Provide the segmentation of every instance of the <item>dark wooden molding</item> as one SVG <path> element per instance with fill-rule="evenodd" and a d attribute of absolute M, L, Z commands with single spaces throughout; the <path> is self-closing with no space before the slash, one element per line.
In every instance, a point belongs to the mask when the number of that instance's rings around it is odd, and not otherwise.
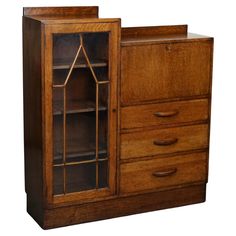
<path fill-rule="evenodd" d="M 184 34 L 186 35 L 188 31 L 188 26 L 186 25 L 175 25 L 173 26 L 157 26 L 139 27 L 126 27 L 122 28 L 121 33 L 122 38 L 129 37 L 151 36 L 156 35 L 154 36 L 161 35 L 166 35 L 175 34 L 179 35 L 180 34 Z"/>
<path fill-rule="evenodd" d="M 84 17 L 88 16 L 97 18 L 98 16 L 98 7 L 96 6 L 84 6 L 82 7 L 24 7 L 23 10 L 23 15 L 26 16 L 38 16 L 36 15 L 45 16 L 84 16 Z"/>

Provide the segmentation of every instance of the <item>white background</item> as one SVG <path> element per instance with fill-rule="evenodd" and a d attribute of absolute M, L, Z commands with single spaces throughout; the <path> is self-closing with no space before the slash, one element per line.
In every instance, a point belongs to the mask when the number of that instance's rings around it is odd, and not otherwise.
<path fill-rule="evenodd" d="M 189 235 L 193 236 L 218 234 L 219 235 L 236 235 L 235 221 L 236 201 L 236 87 L 236 45 L 235 41 L 236 35 L 236 29 L 235 25 L 236 19 L 234 0 L 215 1 L 203 0 L 194 1 L 186 0 L 166 0 L 124 1 L 120 0 L 88 1 L 65 1 L 59 0 L 55 1 L 35 0 L 27 1 L 9 0 L 0 2 L 0 31 L 0 137 L 0 204 L 0 235 L 66 235 L 151 235 Z M 122 26 L 129 26 L 183 24 L 189 24 L 189 32 L 192 32 L 214 36 L 215 40 L 214 57 L 213 93 L 209 182 L 207 190 L 207 199 L 206 203 L 124 217 L 73 226 L 45 231 L 41 230 L 38 226 L 26 212 L 26 202 L 24 190 L 23 145 L 22 69 L 22 23 L 21 19 L 23 6 L 52 6 L 79 5 L 99 5 L 101 17 L 117 17 L 122 18 Z"/>

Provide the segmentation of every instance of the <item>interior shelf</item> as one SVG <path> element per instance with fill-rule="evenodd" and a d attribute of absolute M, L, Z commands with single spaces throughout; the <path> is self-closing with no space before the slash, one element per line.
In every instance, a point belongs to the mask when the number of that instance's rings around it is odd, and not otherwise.
<path fill-rule="evenodd" d="M 93 156 L 95 155 L 95 151 L 91 150 L 87 150 L 87 151 L 76 152 L 68 153 L 66 155 L 67 162 L 73 161 L 72 159 L 78 158 L 82 158 L 84 157 L 88 159 L 88 158 Z M 56 153 L 54 156 L 54 163 L 57 164 L 58 164 L 58 160 L 59 162 L 62 158 L 62 153 Z M 103 156 L 103 154 L 107 154 L 107 150 L 105 149 L 100 149 L 98 152 L 99 156 Z"/>
<path fill-rule="evenodd" d="M 70 69 L 71 65 L 73 61 L 73 59 L 67 59 L 63 58 L 61 59 L 57 58 L 59 59 L 54 59 L 53 69 L 55 70 L 58 69 Z M 90 61 L 91 65 L 93 68 L 102 67 L 106 67 L 108 64 L 106 60 L 98 59 L 94 59 Z M 87 62 L 83 59 L 80 59 L 79 57 L 78 62 L 76 62 L 74 68 L 88 68 L 88 66 Z"/>
<path fill-rule="evenodd" d="M 83 113 L 88 112 L 92 112 L 96 110 L 96 107 L 95 102 L 91 101 L 83 101 L 76 100 L 67 102 L 69 104 L 66 104 L 66 114 Z M 62 115 L 63 113 L 63 102 L 61 101 L 54 101 L 53 108 L 53 114 L 56 115 Z M 107 110 L 107 107 L 105 106 L 100 105 L 98 108 L 99 111 L 103 111 Z"/>

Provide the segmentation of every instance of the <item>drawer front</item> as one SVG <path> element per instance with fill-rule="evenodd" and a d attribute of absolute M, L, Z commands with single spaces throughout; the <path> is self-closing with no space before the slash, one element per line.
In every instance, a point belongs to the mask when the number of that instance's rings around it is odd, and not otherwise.
<path fill-rule="evenodd" d="M 196 125 L 179 127 L 173 128 L 159 129 L 121 134 L 121 150 L 120 159 L 126 159 L 140 157 L 155 155 L 171 153 L 177 152 L 204 148 L 208 147 L 208 124 L 202 124 L 200 125 Z"/>
<path fill-rule="evenodd" d="M 207 153 L 195 153 L 186 155 L 164 158 L 159 158 L 146 161 L 139 161 L 130 163 L 122 164 L 120 168 L 120 190 L 121 194 L 125 194 L 135 192 L 151 190 L 160 188 L 167 187 L 189 183 L 207 181 Z"/>
<path fill-rule="evenodd" d="M 124 129 L 143 127 L 173 124 L 177 123 L 204 120 L 208 119 L 208 99 L 199 99 L 197 100 L 183 101 L 177 102 L 161 103 L 146 105 L 133 106 L 123 107 L 121 110 L 121 128 Z"/>
<path fill-rule="evenodd" d="M 126 47 L 122 47 L 121 54 L 121 101 L 122 105 L 131 104 L 158 99 L 162 99 L 200 95 L 204 95 L 209 93 L 211 70 L 212 41 L 205 41 L 203 42 L 169 43 L 150 45 L 139 45 Z"/>

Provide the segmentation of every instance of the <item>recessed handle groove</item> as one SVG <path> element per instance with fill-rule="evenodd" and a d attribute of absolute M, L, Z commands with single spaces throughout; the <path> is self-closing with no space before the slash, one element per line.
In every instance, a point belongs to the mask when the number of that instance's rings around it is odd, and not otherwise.
<path fill-rule="evenodd" d="M 172 169 L 162 170 L 156 171 L 151 174 L 155 177 L 165 177 L 170 176 L 176 173 L 177 172 L 177 168 L 170 168 Z"/>
<path fill-rule="evenodd" d="M 159 140 L 155 140 L 154 139 L 153 144 L 159 146 L 163 146 L 172 145 L 178 142 L 178 138 L 171 138 L 169 139 Z"/>
<path fill-rule="evenodd" d="M 161 111 L 154 113 L 155 116 L 160 117 L 171 117 L 175 116 L 180 112 L 178 110 L 174 110 L 172 111 Z"/>

